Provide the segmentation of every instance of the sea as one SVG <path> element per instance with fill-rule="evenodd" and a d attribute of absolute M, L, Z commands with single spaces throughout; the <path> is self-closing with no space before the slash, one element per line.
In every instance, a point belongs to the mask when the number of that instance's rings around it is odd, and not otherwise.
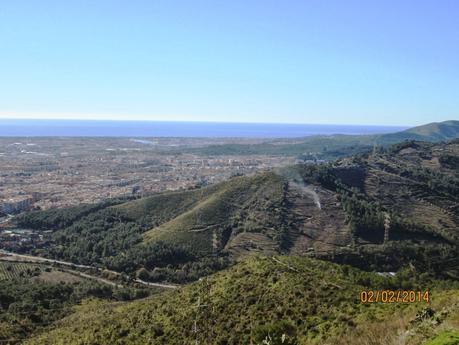
<path fill-rule="evenodd" d="M 316 135 L 332 135 L 336 134 L 357 135 L 390 133 L 404 130 L 409 127 L 390 126 L 311 124 L 285 124 L 263 123 L 236 123 L 214 122 L 182 122 L 160 121 L 126 121 L 92 120 L 52 120 L 0 119 L 0 136 L 17 137 L 55 136 L 60 137 L 192 137 L 219 138 L 292 138 Z"/>

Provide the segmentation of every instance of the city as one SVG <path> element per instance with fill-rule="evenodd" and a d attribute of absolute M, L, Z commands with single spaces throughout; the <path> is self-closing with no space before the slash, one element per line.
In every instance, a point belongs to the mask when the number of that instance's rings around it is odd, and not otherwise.
<path fill-rule="evenodd" d="M 20 143 L 17 139 L 0 138 L 0 148 L 1 181 L 0 188 L 0 213 L 11 214 L 33 209 L 45 209 L 97 202 L 109 198 L 132 196 L 143 196 L 158 192 L 191 188 L 220 182 L 234 175 L 245 175 L 290 164 L 295 161 L 294 157 L 259 155 L 229 155 L 207 156 L 194 154 L 180 153 L 176 150 L 185 147 L 201 147 L 205 145 L 226 143 L 235 141 L 230 139 L 196 139 L 178 138 L 168 139 L 158 138 L 147 140 L 123 138 L 72 138 L 58 139 L 36 138 L 22 138 Z M 258 141 L 251 139 L 244 139 L 250 144 Z"/>

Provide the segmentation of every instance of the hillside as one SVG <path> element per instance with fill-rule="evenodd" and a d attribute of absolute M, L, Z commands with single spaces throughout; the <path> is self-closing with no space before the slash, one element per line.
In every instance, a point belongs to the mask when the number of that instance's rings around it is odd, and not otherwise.
<path fill-rule="evenodd" d="M 281 229 L 284 225 L 282 217 L 285 181 L 273 172 L 247 177 L 235 177 L 225 182 L 205 188 L 159 194 L 149 197 L 117 204 L 107 203 L 100 207 L 92 207 L 92 212 L 84 213 L 75 208 L 34 212 L 20 216 L 16 220 L 19 226 L 30 227 L 41 229 L 55 229 L 57 224 L 65 224 L 63 228 L 53 232 L 51 245 L 41 249 L 32 250 L 37 254 L 58 258 L 65 258 L 72 262 L 102 266 L 131 274 L 145 267 L 154 277 L 145 276 L 147 271 L 143 270 L 144 278 L 158 280 L 167 278 L 177 282 L 197 279 L 200 275 L 207 274 L 226 265 L 227 252 L 246 252 L 256 250 L 247 243 L 252 240 L 260 244 L 260 251 L 273 253 L 281 250 Z M 75 219 L 74 214 L 81 214 L 80 219 Z M 80 206 L 85 210 L 91 207 Z"/>
<path fill-rule="evenodd" d="M 243 250 L 246 243 L 251 240 L 251 233 L 259 241 L 265 242 L 264 251 L 272 247 L 272 251 L 280 250 L 280 242 L 276 238 L 279 234 L 279 228 L 283 226 L 282 219 L 282 210 L 286 185 L 280 176 L 272 173 L 266 173 L 250 177 L 236 177 L 227 182 L 222 184 L 211 195 L 203 193 L 200 202 L 190 209 L 169 221 L 144 233 L 144 241 L 149 242 L 158 241 L 173 242 L 188 247 L 198 255 L 216 254 L 223 250 Z"/>
<path fill-rule="evenodd" d="M 103 300 L 115 301 L 146 297 L 154 292 L 154 290 L 127 288 L 119 288 L 84 278 L 72 272 L 47 265 L 5 261 L 0 261 L 0 344 L 18 344 L 25 338 L 73 312 L 73 306 L 88 298 L 96 298 Z"/>
<path fill-rule="evenodd" d="M 156 281 L 167 280 L 179 283 L 193 280 L 222 268 L 255 252 L 266 254 L 277 253 L 307 255 L 350 264 L 368 270 L 395 271 L 410 263 L 422 271 L 439 276 L 459 278 L 458 246 L 459 242 L 459 140 L 444 144 L 408 142 L 355 157 L 342 159 L 330 164 L 300 165 L 254 175 L 234 177 L 225 182 L 204 188 L 159 194 L 146 198 L 124 202 L 106 203 L 99 207 L 82 206 L 82 213 L 74 208 L 30 213 L 17 218 L 20 226 L 34 225 L 41 229 L 55 228 L 63 219 L 67 219 L 63 228 L 53 232 L 51 245 L 34 251 L 39 254 L 84 264 L 94 264 L 130 274 L 142 274 L 143 279 Z"/>
<path fill-rule="evenodd" d="M 112 269 L 143 280 L 191 283 L 176 290 L 133 302 L 114 302 L 87 300 L 76 307 L 73 314 L 55 322 L 40 333 L 34 333 L 28 344 L 183 344 L 195 341 L 204 344 L 260 344 L 270 336 L 272 344 L 300 344 L 304 345 L 321 344 L 394 344 L 454 344 L 459 325 L 459 173 L 459 139 L 446 143 L 409 141 L 325 164 L 302 164 L 247 176 L 238 176 L 208 187 L 159 194 L 134 200 L 111 200 L 95 205 L 84 205 L 67 209 L 32 212 L 15 218 L 18 225 L 53 230 L 49 245 L 29 250 L 33 253 Z M 432 299 L 428 307 L 424 302 L 363 304 L 358 301 L 362 289 L 430 290 Z"/>
<path fill-rule="evenodd" d="M 281 339 L 284 334 L 284 344 L 327 344 L 342 345 L 346 344 L 363 345 L 420 344 L 426 340 L 449 336 L 459 325 L 459 295 L 456 284 L 450 283 L 447 290 L 437 283 L 416 281 L 416 276 L 413 272 L 391 278 L 386 278 L 347 267 L 300 257 L 252 257 L 231 268 L 177 290 L 142 300 L 126 303 L 105 303 L 89 301 L 76 308 L 75 313 L 60 321 L 43 333 L 29 340 L 26 344 L 172 344 L 182 345 L 197 342 L 201 344 L 262 344 L 263 340 L 270 339 L 270 344 L 281 344 Z M 381 303 L 365 304 L 359 302 L 359 295 L 362 289 L 392 288 L 398 286 L 417 288 L 419 283 L 422 289 L 433 288 L 431 304 L 423 302 L 385 304 Z"/>
<path fill-rule="evenodd" d="M 431 123 L 411 128 L 401 132 L 389 134 L 385 134 L 380 137 L 380 143 L 392 143 L 401 141 L 406 140 L 412 140 L 433 142 L 446 141 L 458 138 L 459 134 L 459 121 L 452 120 L 436 123 Z"/>
<path fill-rule="evenodd" d="M 459 140 L 445 144 L 434 144 L 411 142 L 396 145 L 386 150 L 338 161 L 331 165 L 314 166 L 301 170 L 305 180 L 313 183 L 317 181 L 328 190 L 338 194 L 342 208 L 345 212 L 351 238 L 347 245 L 339 247 L 330 254 L 317 253 L 321 257 L 340 262 L 350 263 L 366 269 L 383 270 L 394 270 L 410 262 L 421 270 L 458 278 L 459 260 L 457 256 L 459 240 L 458 226 L 459 222 L 459 186 L 457 158 L 459 154 Z M 310 237 L 311 233 L 306 230 L 305 234 Z"/>

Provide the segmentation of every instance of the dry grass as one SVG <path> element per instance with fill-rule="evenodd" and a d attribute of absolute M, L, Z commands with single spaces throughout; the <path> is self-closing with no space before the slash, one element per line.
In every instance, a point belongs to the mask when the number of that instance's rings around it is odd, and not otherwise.
<path fill-rule="evenodd" d="M 389 320 L 367 323 L 358 327 L 353 331 L 340 336 L 334 337 L 329 339 L 321 344 L 325 345 L 405 345 L 407 338 L 407 329 L 409 325 L 409 321 L 406 316 L 398 316 L 391 320 Z"/>
<path fill-rule="evenodd" d="M 53 270 L 49 272 L 43 272 L 38 276 L 31 279 L 34 280 L 43 282 L 56 284 L 59 283 L 77 283 L 83 281 L 83 279 L 82 278 L 67 272 L 57 271 L 58 270 Z"/>
<path fill-rule="evenodd" d="M 409 311 L 403 314 L 396 315 L 391 319 L 387 319 L 386 321 L 374 322 L 358 326 L 355 330 L 341 336 L 331 338 L 320 344 L 329 345 L 415 345 L 424 344 L 427 340 L 432 339 L 445 332 L 459 329 L 459 297 L 456 291 L 445 292 L 439 296 L 432 302 L 431 307 L 437 312 L 435 317 L 431 319 L 427 319 L 417 324 L 412 324 L 409 322 L 415 318 L 415 310 Z"/>

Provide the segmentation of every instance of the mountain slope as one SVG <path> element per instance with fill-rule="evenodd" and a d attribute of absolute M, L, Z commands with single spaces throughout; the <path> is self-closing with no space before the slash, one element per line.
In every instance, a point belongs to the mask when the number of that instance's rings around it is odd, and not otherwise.
<path fill-rule="evenodd" d="M 274 240 L 277 234 L 277 229 L 282 226 L 281 213 L 280 209 L 284 199 L 285 180 L 273 173 L 267 173 L 249 177 L 236 177 L 225 183 L 220 184 L 214 193 L 205 195 L 194 207 L 175 218 L 158 226 L 144 233 L 145 241 L 172 241 L 191 248 L 200 255 L 215 254 L 226 248 L 231 247 L 241 233 L 255 233 L 264 235 L 267 241 L 271 241 L 274 248 L 278 249 L 278 243 Z"/>
<path fill-rule="evenodd" d="M 264 253 L 272 253 L 281 251 L 283 219 L 283 209 L 285 181 L 273 172 L 252 176 L 235 177 L 225 182 L 204 188 L 177 192 L 170 192 L 114 205 L 108 204 L 103 207 L 92 207 L 93 211 L 83 213 L 73 208 L 25 214 L 15 219 L 19 226 L 34 226 L 39 229 L 52 229 L 64 219 L 68 220 L 63 228 L 53 232 L 51 245 L 38 249 L 32 249 L 35 253 L 57 258 L 65 258 L 73 262 L 100 266 L 131 274 L 142 268 L 146 268 L 152 274 L 154 269 L 155 279 L 171 279 L 176 282 L 181 282 L 195 279 L 199 276 L 220 268 L 224 263 L 226 253 L 238 253 L 237 256 L 242 256 L 247 252 L 256 250 L 257 245 Z M 78 220 L 72 214 L 82 214 Z M 54 217 L 48 217 L 51 211 Z"/>
<path fill-rule="evenodd" d="M 125 287 L 119 288 L 80 276 L 74 272 L 64 271 L 59 268 L 38 264 L 0 260 L 0 344 L 18 344 L 32 334 L 38 332 L 45 327 L 73 312 L 73 306 L 88 298 L 96 298 L 113 302 L 119 300 L 130 300 L 141 297 L 145 297 L 155 292 L 151 289 L 137 289 Z"/>
<path fill-rule="evenodd" d="M 459 121 L 452 120 L 437 123 L 436 122 L 411 128 L 401 132 L 381 135 L 378 141 L 382 143 L 393 143 L 405 140 L 413 140 L 433 142 L 445 141 L 457 138 L 459 137 Z"/>
<path fill-rule="evenodd" d="M 452 120 L 446 121 L 438 123 L 432 123 L 425 125 L 420 126 L 404 131 L 406 132 L 418 134 L 423 136 L 424 140 L 430 138 L 433 140 L 448 140 L 452 139 L 457 138 L 459 131 L 459 121 Z"/>
<path fill-rule="evenodd" d="M 53 228 L 53 224 L 45 223 L 68 219 L 65 228 L 54 231 L 51 244 L 42 249 L 33 249 L 36 253 L 84 264 L 94 264 L 130 274 L 138 274 L 140 269 L 146 280 L 170 280 L 178 283 L 195 279 L 255 252 L 308 255 L 351 264 L 369 270 L 397 270 L 410 262 L 422 271 L 441 276 L 459 277 L 459 259 L 456 254 L 459 246 L 459 140 L 444 144 L 434 144 L 419 142 L 406 142 L 387 149 L 378 149 L 371 153 L 339 160 L 331 164 L 300 165 L 249 176 L 242 176 L 205 188 L 161 194 L 114 205 L 107 203 L 100 207 L 85 207 L 83 213 L 70 209 L 71 213 L 68 217 L 65 210 L 53 211 L 53 217 L 47 217 L 49 211 L 32 213 L 18 218 L 18 224 L 37 224 L 41 229 Z M 74 215 L 82 214 L 78 220 Z"/>
<path fill-rule="evenodd" d="M 89 302 L 76 309 L 74 314 L 57 323 L 47 331 L 31 339 L 26 344 L 173 344 L 182 345 L 197 342 L 201 344 L 260 344 L 269 336 L 279 343 L 283 333 L 287 344 L 369 344 L 370 339 L 372 344 L 420 344 L 425 337 L 433 337 L 441 331 L 452 330 L 459 317 L 459 290 L 448 291 L 436 289 L 432 292 L 435 296 L 430 306 L 434 312 L 424 319 L 420 316 L 417 322 L 416 313 L 428 305 L 424 302 L 409 304 L 359 303 L 360 292 L 365 289 L 383 289 L 404 284 L 406 288 L 415 287 L 418 283 L 401 277 L 386 278 L 347 267 L 305 258 L 291 257 L 255 258 L 248 259 L 227 270 L 177 290 L 130 303 L 103 303 Z M 442 327 L 435 327 L 430 321 L 441 318 Z M 422 327 L 423 331 L 418 333 L 417 327 Z M 423 289 L 431 286 L 424 283 Z M 411 271 L 411 279 L 416 279 Z"/>
<path fill-rule="evenodd" d="M 392 270 L 411 262 L 418 266 L 421 270 L 429 270 L 458 277 L 459 261 L 456 254 L 459 247 L 459 187 L 458 168 L 455 163 L 459 153 L 459 140 L 444 144 L 434 144 L 411 142 L 396 145 L 386 150 L 338 161 L 333 164 L 306 168 L 302 170 L 305 181 L 317 181 L 324 187 L 338 195 L 352 234 L 352 241 L 345 247 L 338 248 L 330 255 L 321 256 L 342 262 L 347 262 L 357 266 L 379 270 Z"/>

